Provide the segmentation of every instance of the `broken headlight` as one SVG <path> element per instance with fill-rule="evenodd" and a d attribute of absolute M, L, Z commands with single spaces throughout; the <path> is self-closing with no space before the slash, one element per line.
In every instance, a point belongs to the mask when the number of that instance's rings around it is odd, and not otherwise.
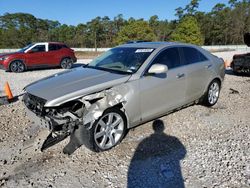
<path fill-rule="evenodd" d="M 39 97 L 33 95 L 29 93 L 25 93 L 23 97 L 23 99 L 24 103 L 29 110 L 33 111 L 36 115 L 41 116 L 43 115 L 44 107 L 44 106 L 46 102 L 46 100 Z"/>

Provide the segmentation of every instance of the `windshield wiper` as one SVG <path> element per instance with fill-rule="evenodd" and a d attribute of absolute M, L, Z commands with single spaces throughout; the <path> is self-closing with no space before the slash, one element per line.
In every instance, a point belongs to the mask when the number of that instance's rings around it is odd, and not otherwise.
<path fill-rule="evenodd" d="M 94 69 L 101 70 L 113 73 L 120 74 L 128 74 L 126 75 L 134 74 L 131 72 L 127 72 L 118 70 L 105 68 L 103 67 L 91 66 L 87 64 L 82 66 L 85 68 L 90 68 Z"/>
<path fill-rule="evenodd" d="M 102 67 L 97 67 L 101 69 L 100 70 L 108 71 L 109 72 L 119 74 L 124 74 L 128 75 L 132 74 L 132 73 L 119 70 L 106 68 Z"/>

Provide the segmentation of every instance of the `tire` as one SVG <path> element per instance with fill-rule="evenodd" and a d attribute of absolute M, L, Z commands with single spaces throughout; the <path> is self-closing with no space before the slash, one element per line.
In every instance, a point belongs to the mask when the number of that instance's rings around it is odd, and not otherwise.
<path fill-rule="evenodd" d="M 73 64 L 73 60 L 70 58 L 66 58 L 62 59 L 62 60 L 60 64 L 60 66 L 64 69 L 68 69 L 72 68 Z"/>
<path fill-rule="evenodd" d="M 9 66 L 9 70 L 12 72 L 18 73 L 26 71 L 25 70 L 25 65 L 22 61 L 18 60 L 14 60 L 16 61 L 11 62 Z"/>
<path fill-rule="evenodd" d="M 203 101 L 202 103 L 206 106 L 210 107 L 216 104 L 218 100 L 220 92 L 221 87 L 220 86 L 220 82 L 216 79 L 214 80 L 210 83 L 206 92 L 204 96 L 203 97 Z"/>
<path fill-rule="evenodd" d="M 121 111 L 117 108 L 109 108 L 111 109 L 107 109 L 99 119 L 95 121 L 91 129 L 91 136 L 90 140 L 93 145 L 93 151 L 98 152 L 109 150 L 119 144 L 124 137 L 127 131 L 127 122 L 126 117 L 122 111 Z"/>

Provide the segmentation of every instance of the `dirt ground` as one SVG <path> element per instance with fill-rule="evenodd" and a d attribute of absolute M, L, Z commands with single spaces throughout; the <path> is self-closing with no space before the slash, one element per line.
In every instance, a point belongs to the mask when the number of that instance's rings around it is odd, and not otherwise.
<path fill-rule="evenodd" d="M 46 129 L 41 128 L 30 121 L 26 115 L 22 101 L 18 101 L 8 105 L 0 105 L 0 187 L 7 187 L 185 187 L 250 187 L 250 85 L 250 77 L 244 76 L 236 76 L 227 71 L 218 103 L 214 107 L 209 108 L 198 105 L 194 105 L 158 119 L 147 123 L 130 130 L 121 144 L 109 151 L 101 153 L 95 153 L 90 151 L 83 146 L 70 156 L 64 155 L 61 150 L 67 144 L 68 139 L 42 152 L 40 150 L 41 145 L 49 133 Z M 14 80 L 13 73 L 6 73 L 0 70 L 1 80 L 12 78 L 11 85 L 14 89 L 15 94 L 19 94 L 22 86 L 19 81 L 30 82 L 42 76 L 61 71 L 60 69 L 32 71 L 20 74 Z"/>

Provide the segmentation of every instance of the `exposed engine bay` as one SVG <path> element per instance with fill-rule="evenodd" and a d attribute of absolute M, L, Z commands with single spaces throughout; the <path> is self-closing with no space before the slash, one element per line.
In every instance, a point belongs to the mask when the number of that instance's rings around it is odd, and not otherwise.
<path fill-rule="evenodd" d="M 125 101 L 123 96 L 113 89 L 109 89 L 100 92 L 85 96 L 85 97 L 67 102 L 59 106 L 53 107 L 45 107 L 46 100 L 40 98 L 29 93 L 24 93 L 23 100 L 25 105 L 31 113 L 33 112 L 34 121 L 42 127 L 48 128 L 51 132 L 43 144 L 41 149 L 42 151 L 52 146 L 65 139 L 66 137 L 71 136 L 69 144 L 64 148 L 64 153 L 71 154 L 78 148 L 83 144 L 84 144 L 91 149 L 91 143 L 88 143 L 89 131 L 94 123 L 103 113 L 106 109 L 110 107 L 117 106 L 122 109 L 123 105 Z"/>

